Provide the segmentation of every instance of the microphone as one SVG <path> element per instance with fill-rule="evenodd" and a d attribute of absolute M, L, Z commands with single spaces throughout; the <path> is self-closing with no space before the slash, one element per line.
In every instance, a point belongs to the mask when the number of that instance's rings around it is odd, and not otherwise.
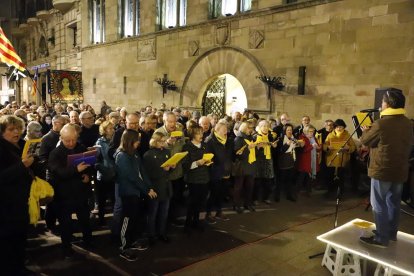
<path fill-rule="evenodd" d="M 360 111 L 360 112 L 365 113 L 366 113 L 381 112 L 381 108 L 374 108 L 370 109 L 365 109 Z"/>

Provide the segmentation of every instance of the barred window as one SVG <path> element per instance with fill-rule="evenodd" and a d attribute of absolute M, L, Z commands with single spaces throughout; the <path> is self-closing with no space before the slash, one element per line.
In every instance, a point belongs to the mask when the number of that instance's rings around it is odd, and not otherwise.
<path fill-rule="evenodd" d="M 242 12 L 240 13 L 246 12 L 251 10 L 251 6 L 252 0 L 210 0 L 209 5 L 209 18 L 217 18 L 221 16 L 230 16 L 235 14 L 238 12 Z"/>
<path fill-rule="evenodd" d="M 158 24 L 160 29 L 171 28 L 181 26 L 185 26 L 186 24 L 187 0 L 158 0 Z"/>
<path fill-rule="evenodd" d="M 126 37 L 135 36 L 139 35 L 140 11 L 139 0 L 119 0 L 119 7 L 120 29 L 120 33 L 121 37 Z"/>
<path fill-rule="evenodd" d="M 105 0 L 89 0 L 89 15 L 91 35 L 91 41 L 93 44 L 105 42 Z"/>

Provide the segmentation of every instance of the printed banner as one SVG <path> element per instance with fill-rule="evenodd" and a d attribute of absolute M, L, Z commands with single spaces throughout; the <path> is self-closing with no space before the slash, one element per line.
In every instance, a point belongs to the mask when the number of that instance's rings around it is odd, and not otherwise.
<path fill-rule="evenodd" d="M 73 71 L 51 70 L 49 74 L 49 92 L 51 95 L 51 99 L 52 103 L 62 102 L 71 103 L 82 103 L 83 101 L 82 76 L 82 72 Z"/>

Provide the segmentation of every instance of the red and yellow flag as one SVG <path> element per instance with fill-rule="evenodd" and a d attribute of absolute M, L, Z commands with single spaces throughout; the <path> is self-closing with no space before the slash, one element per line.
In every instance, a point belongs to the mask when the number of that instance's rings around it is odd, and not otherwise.
<path fill-rule="evenodd" d="M 10 66 L 13 66 L 19 70 L 23 72 L 25 71 L 25 66 L 12 45 L 5 35 L 1 27 L 0 28 L 0 61 L 5 63 Z"/>

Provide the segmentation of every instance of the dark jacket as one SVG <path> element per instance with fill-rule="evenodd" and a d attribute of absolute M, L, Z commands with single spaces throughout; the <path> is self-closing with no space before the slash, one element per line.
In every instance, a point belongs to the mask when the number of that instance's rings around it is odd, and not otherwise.
<path fill-rule="evenodd" d="M 109 142 L 106 138 L 102 136 L 97 140 L 96 145 L 98 145 L 97 152 L 97 161 L 95 165 L 95 169 L 97 170 L 97 180 L 105 182 L 111 182 L 115 181 L 115 164 L 113 159 L 109 157 L 108 153 L 109 147 Z"/>
<path fill-rule="evenodd" d="M 52 129 L 44 136 L 43 136 L 39 152 L 39 157 L 40 161 L 44 161 L 47 162 L 49 158 L 49 155 L 53 149 L 55 149 L 60 137 L 60 134 Z"/>
<path fill-rule="evenodd" d="M 86 147 L 86 148 L 94 146 L 99 137 L 99 126 L 94 124 L 89 128 L 87 128 L 83 126 L 81 126 L 81 132 L 78 139 L 79 143 Z"/>
<path fill-rule="evenodd" d="M 140 144 L 138 149 L 138 153 L 139 153 L 142 158 L 144 155 L 149 149 L 150 148 L 149 143 L 153 133 L 154 133 L 154 130 L 150 130 L 147 132 L 140 130 L 139 132 L 141 135 L 141 139 Z"/>
<path fill-rule="evenodd" d="M 0 211 L 1 221 L 0 225 L 11 223 L 26 224 L 29 222 L 28 207 L 28 200 L 32 181 L 32 177 L 30 173 L 30 169 L 26 168 L 22 162 L 21 155 L 24 144 L 24 140 L 19 142 L 20 148 L 19 148 L 0 137 L 0 193 L 2 198 L 0 201 Z"/>
<path fill-rule="evenodd" d="M 235 153 L 239 151 L 244 145 L 245 147 L 242 154 L 237 156 L 237 153 L 235 158 L 236 158 L 235 162 L 240 161 L 239 171 L 234 173 L 235 176 L 255 176 L 256 174 L 256 162 L 251 163 L 251 165 L 248 161 L 248 159 L 250 152 L 250 151 L 246 142 L 245 143 L 245 139 L 250 141 L 253 142 L 253 140 L 252 136 L 249 136 L 243 133 L 239 133 L 236 137 L 234 141 L 234 151 Z M 256 150 L 256 148 L 253 149 Z"/>
<path fill-rule="evenodd" d="M 152 187 L 150 180 L 142 163 L 140 156 L 137 154 L 129 155 L 128 153 L 118 150 L 115 154 L 116 178 L 116 182 L 119 186 L 119 196 L 138 196 L 144 198 Z"/>
<path fill-rule="evenodd" d="M 170 158 L 170 151 L 166 149 L 158 149 L 154 148 L 147 151 L 144 155 L 143 159 L 145 168 L 148 174 L 150 181 L 154 188 L 154 190 L 157 194 L 157 200 L 166 200 L 172 197 L 172 189 L 171 182 L 168 177 L 169 177 L 169 172 L 164 170 L 161 166 L 164 162 Z"/>
<path fill-rule="evenodd" d="M 210 179 L 209 167 L 205 165 L 192 169 L 191 168 L 192 163 L 199 160 L 203 158 L 203 154 L 207 153 L 206 148 L 204 143 L 202 143 L 200 149 L 196 146 L 190 141 L 183 146 L 183 152 L 188 151 L 187 155 L 182 162 L 183 172 L 184 170 L 184 179 L 187 183 L 202 184 L 209 183 Z"/>
<path fill-rule="evenodd" d="M 86 202 L 91 189 L 90 183 L 82 183 L 82 175 L 90 172 L 88 169 L 80 173 L 77 170 L 76 166 L 67 164 L 67 156 L 69 155 L 81 153 L 86 151 L 86 148 L 78 143 L 74 149 L 67 149 L 62 143 L 50 153 L 48 166 L 53 179 L 53 183 L 55 190 L 55 197 L 58 202 L 71 203 L 75 202 L 78 203 Z"/>
<path fill-rule="evenodd" d="M 125 128 L 123 127 L 119 127 L 115 132 L 111 140 L 109 145 L 108 154 L 109 158 L 111 158 L 115 160 L 115 156 L 114 156 L 120 144 L 122 135 L 125 130 Z"/>
<path fill-rule="evenodd" d="M 371 128 L 363 133 L 360 139 L 362 144 L 370 147 L 370 159 L 368 171 L 369 176 L 378 180 L 402 183 L 406 181 L 408 176 L 410 150 L 413 144 L 413 126 L 411 121 L 403 115 L 394 115 L 390 116 L 385 116 L 374 122 Z"/>
<path fill-rule="evenodd" d="M 212 160 L 213 162 L 210 169 L 210 174 L 211 180 L 219 180 L 225 177 L 230 176 L 231 172 L 232 159 L 233 141 L 228 139 L 224 145 L 218 141 L 215 135 L 213 130 L 211 134 L 206 140 L 206 151 L 215 155 Z"/>

